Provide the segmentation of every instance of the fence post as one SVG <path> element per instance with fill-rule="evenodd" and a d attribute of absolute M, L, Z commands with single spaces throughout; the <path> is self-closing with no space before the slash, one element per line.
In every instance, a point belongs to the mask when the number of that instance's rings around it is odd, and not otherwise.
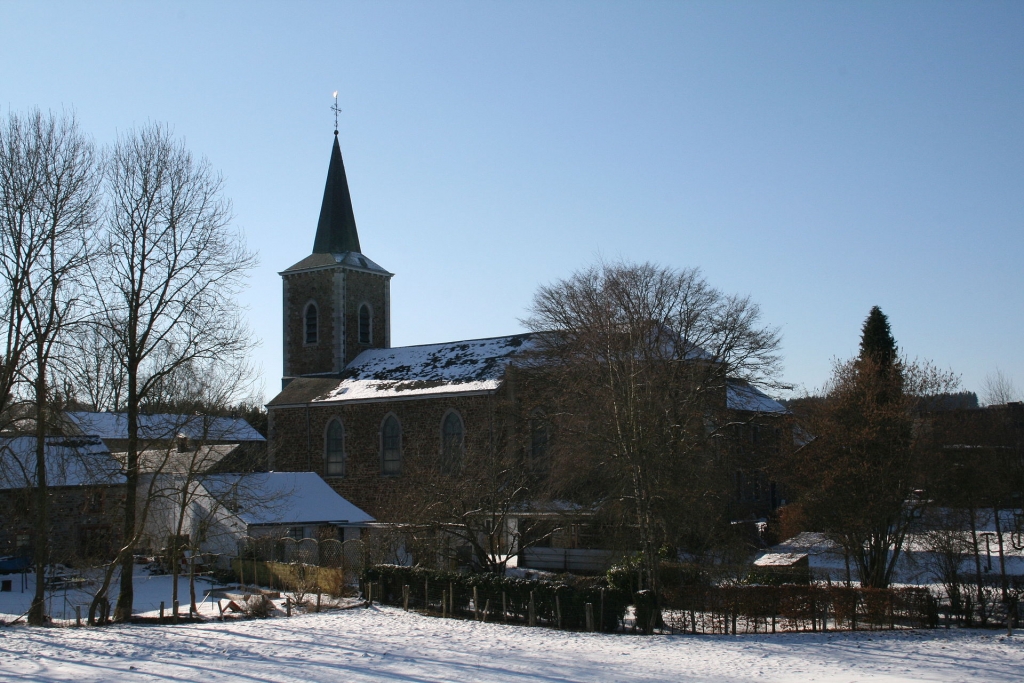
<path fill-rule="evenodd" d="M 163 623 L 164 619 L 165 607 L 165 602 L 161 600 L 160 605 L 160 609 L 159 613 L 160 615 L 159 620 L 160 618 L 160 623 Z"/>
<path fill-rule="evenodd" d="M 600 605 L 599 620 L 600 618 L 598 629 L 599 630 L 603 631 L 604 617 L 605 588 L 604 590 L 603 586 L 600 590 Z"/>
<path fill-rule="evenodd" d="M 528 625 L 532 627 L 536 625 L 536 617 L 534 595 L 534 591 L 530 590 L 530 597 L 528 615 Z"/>
<path fill-rule="evenodd" d="M 585 605 L 585 627 L 588 632 L 593 632 L 594 628 L 593 617 L 593 607 L 592 603 L 588 602 Z"/>
<path fill-rule="evenodd" d="M 560 599 L 556 592 L 555 598 L 556 610 L 557 628 L 562 630 L 562 614 L 560 606 Z"/>
<path fill-rule="evenodd" d="M 502 591 L 502 617 L 504 622 L 507 622 L 507 602 L 506 595 L 505 591 Z"/>
<path fill-rule="evenodd" d="M 80 604 L 75 606 L 76 620 L 76 626 L 81 626 L 81 608 Z M 1012 631 L 1011 629 L 1010 635 L 1012 635 Z M 1010 623 L 1008 620 L 1008 624 Z"/>
<path fill-rule="evenodd" d="M 179 600 L 174 600 L 172 604 L 173 618 L 173 623 L 177 624 L 179 620 Z"/>
<path fill-rule="evenodd" d="M 425 577 L 424 580 L 424 610 L 429 612 L 429 598 L 428 583 L 429 579 Z"/>
<path fill-rule="evenodd" d="M 482 622 L 486 622 L 489 614 L 490 608 L 490 599 L 487 599 L 484 606 L 483 617 Z"/>
<path fill-rule="evenodd" d="M 448 598 L 449 602 L 448 607 L 448 611 L 451 616 L 454 616 L 454 585 L 450 581 L 449 586 Z"/>
<path fill-rule="evenodd" d="M 318 614 L 321 610 L 321 594 L 318 589 L 316 604 L 316 611 Z"/>
<path fill-rule="evenodd" d="M 291 617 L 291 609 L 292 611 L 291 599 L 290 597 L 286 597 L 285 606 L 286 604 L 286 615 L 287 617 Z"/>
<path fill-rule="evenodd" d="M 448 597 L 446 591 L 442 591 L 442 618 L 447 618 Z"/>
<path fill-rule="evenodd" d="M 408 584 L 403 585 L 403 606 L 405 611 L 408 611 L 409 607 L 410 588 Z"/>
<path fill-rule="evenodd" d="M 473 586 L 473 592 L 474 614 L 475 620 L 480 621 L 480 613 L 478 595 L 478 590 L 477 586 Z"/>

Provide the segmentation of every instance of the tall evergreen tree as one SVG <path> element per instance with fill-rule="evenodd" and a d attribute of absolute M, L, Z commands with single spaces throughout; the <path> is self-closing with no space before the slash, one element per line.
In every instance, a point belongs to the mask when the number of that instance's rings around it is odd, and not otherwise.
<path fill-rule="evenodd" d="M 881 367 L 890 367 L 896 359 L 898 350 L 887 317 L 878 306 L 873 306 L 862 327 L 862 336 L 860 344 L 860 358 L 864 360 L 870 360 Z"/>

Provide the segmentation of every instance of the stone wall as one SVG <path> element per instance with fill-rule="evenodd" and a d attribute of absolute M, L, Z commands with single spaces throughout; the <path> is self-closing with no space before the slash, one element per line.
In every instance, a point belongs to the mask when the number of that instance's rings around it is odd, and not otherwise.
<path fill-rule="evenodd" d="M 124 485 L 56 487 L 49 490 L 49 506 L 51 557 L 55 562 L 62 562 L 74 566 L 112 558 L 121 544 L 125 492 Z M 35 523 L 34 508 L 34 489 L 0 490 L 0 554 L 9 555 L 29 553 Z"/>
<path fill-rule="evenodd" d="M 387 299 L 388 277 L 359 271 L 345 270 L 345 314 L 344 327 L 348 331 L 344 339 L 344 364 L 350 363 L 361 351 L 370 348 L 385 348 L 389 347 L 388 330 L 389 305 Z M 370 343 L 364 344 L 358 342 L 358 312 L 362 303 L 368 303 L 372 313 L 371 336 Z"/>
<path fill-rule="evenodd" d="M 284 375 L 288 376 L 335 371 L 333 354 L 334 339 L 332 321 L 335 315 L 334 302 L 334 268 L 312 271 L 283 274 L 284 337 L 283 342 L 284 364 Z M 318 341 L 314 344 L 305 344 L 305 308 L 311 300 L 318 306 Z"/>
<path fill-rule="evenodd" d="M 284 376 L 298 376 L 308 374 L 341 372 L 347 364 L 364 349 L 388 347 L 390 343 L 389 277 L 338 267 L 283 274 L 283 360 Z M 358 308 L 364 302 L 369 304 L 373 313 L 371 343 L 361 345 L 358 340 Z M 307 304 L 312 301 L 318 306 L 318 341 L 314 344 L 305 344 L 305 312 Z"/>
<path fill-rule="evenodd" d="M 489 395 L 457 397 L 358 403 L 289 408 L 272 408 L 270 433 L 272 468 L 279 471 L 312 471 L 320 475 L 343 497 L 381 520 L 388 520 L 390 511 L 388 503 L 401 495 L 408 484 L 409 470 L 421 467 L 440 468 L 441 423 L 449 410 L 456 410 L 463 419 L 466 463 L 489 452 L 494 433 L 496 397 Z M 388 414 L 397 416 L 402 429 L 402 474 L 391 476 L 382 475 L 381 450 L 381 425 Z M 325 435 L 328 423 L 334 417 L 340 418 L 345 429 L 346 473 L 344 477 L 327 477 L 325 470 Z"/>

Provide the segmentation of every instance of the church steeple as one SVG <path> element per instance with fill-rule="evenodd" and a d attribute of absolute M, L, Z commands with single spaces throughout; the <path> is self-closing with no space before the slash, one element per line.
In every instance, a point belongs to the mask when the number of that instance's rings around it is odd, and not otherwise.
<path fill-rule="evenodd" d="M 313 249 L 313 254 L 353 252 L 361 253 L 357 231 L 346 174 L 336 130 L 325 189 Z"/>

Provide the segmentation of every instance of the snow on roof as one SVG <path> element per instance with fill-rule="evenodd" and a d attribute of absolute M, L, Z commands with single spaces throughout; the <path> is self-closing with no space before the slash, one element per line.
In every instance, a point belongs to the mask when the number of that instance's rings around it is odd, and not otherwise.
<path fill-rule="evenodd" d="M 243 442 L 257 441 L 262 442 L 266 439 L 242 418 L 220 417 L 197 415 L 156 414 L 152 415 L 139 415 L 139 437 L 145 439 L 172 439 L 180 434 L 198 442 L 220 441 Z M 69 411 L 65 416 L 84 434 L 96 435 L 103 439 L 128 439 L 127 413 Z"/>
<path fill-rule="evenodd" d="M 532 347 L 529 333 L 511 336 L 385 349 L 372 349 L 364 351 L 347 366 L 344 377 L 333 390 L 319 397 L 315 401 L 330 402 L 375 399 L 389 399 L 440 394 L 494 391 L 498 388 L 506 368 L 516 356 Z"/>
<path fill-rule="evenodd" d="M 726 390 L 728 408 L 734 410 L 767 413 L 784 413 L 788 412 L 784 406 L 749 384 L 740 380 L 729 379 L 727 383 Z"/>
<path fill-rule="evenodd" d="M 102 440 L 94 436 L 78 437 L 47 437 L 45 453 L 47 484 L 54 487 L 123 484 L 126 480 L 120 465 L 112 456 Z M 36 441 L 35 437 L 0 438 L 0 489 L 18 489 L 34 486 L 36 481 L 35 473 Z"/>
<path fill-rule="evenodd" d="M 808 557 L 807 553 L 790 553 L 768 552 L 753 562 L 755 566 L 776 566 L 789 567 Z"/>
<path fill-rule="evenodd" d="M 356 525 L 374 522 L 374 518 L 339 495 L 318 474 L 307 472 L 268 472 L 264 473 L 213 475 L 203 478 L 204 486 L 214 495 L 219 497 L 235 493 L 239 504 L 238 517 L 248 525 L 294 525 L 327 523 Z"/>

